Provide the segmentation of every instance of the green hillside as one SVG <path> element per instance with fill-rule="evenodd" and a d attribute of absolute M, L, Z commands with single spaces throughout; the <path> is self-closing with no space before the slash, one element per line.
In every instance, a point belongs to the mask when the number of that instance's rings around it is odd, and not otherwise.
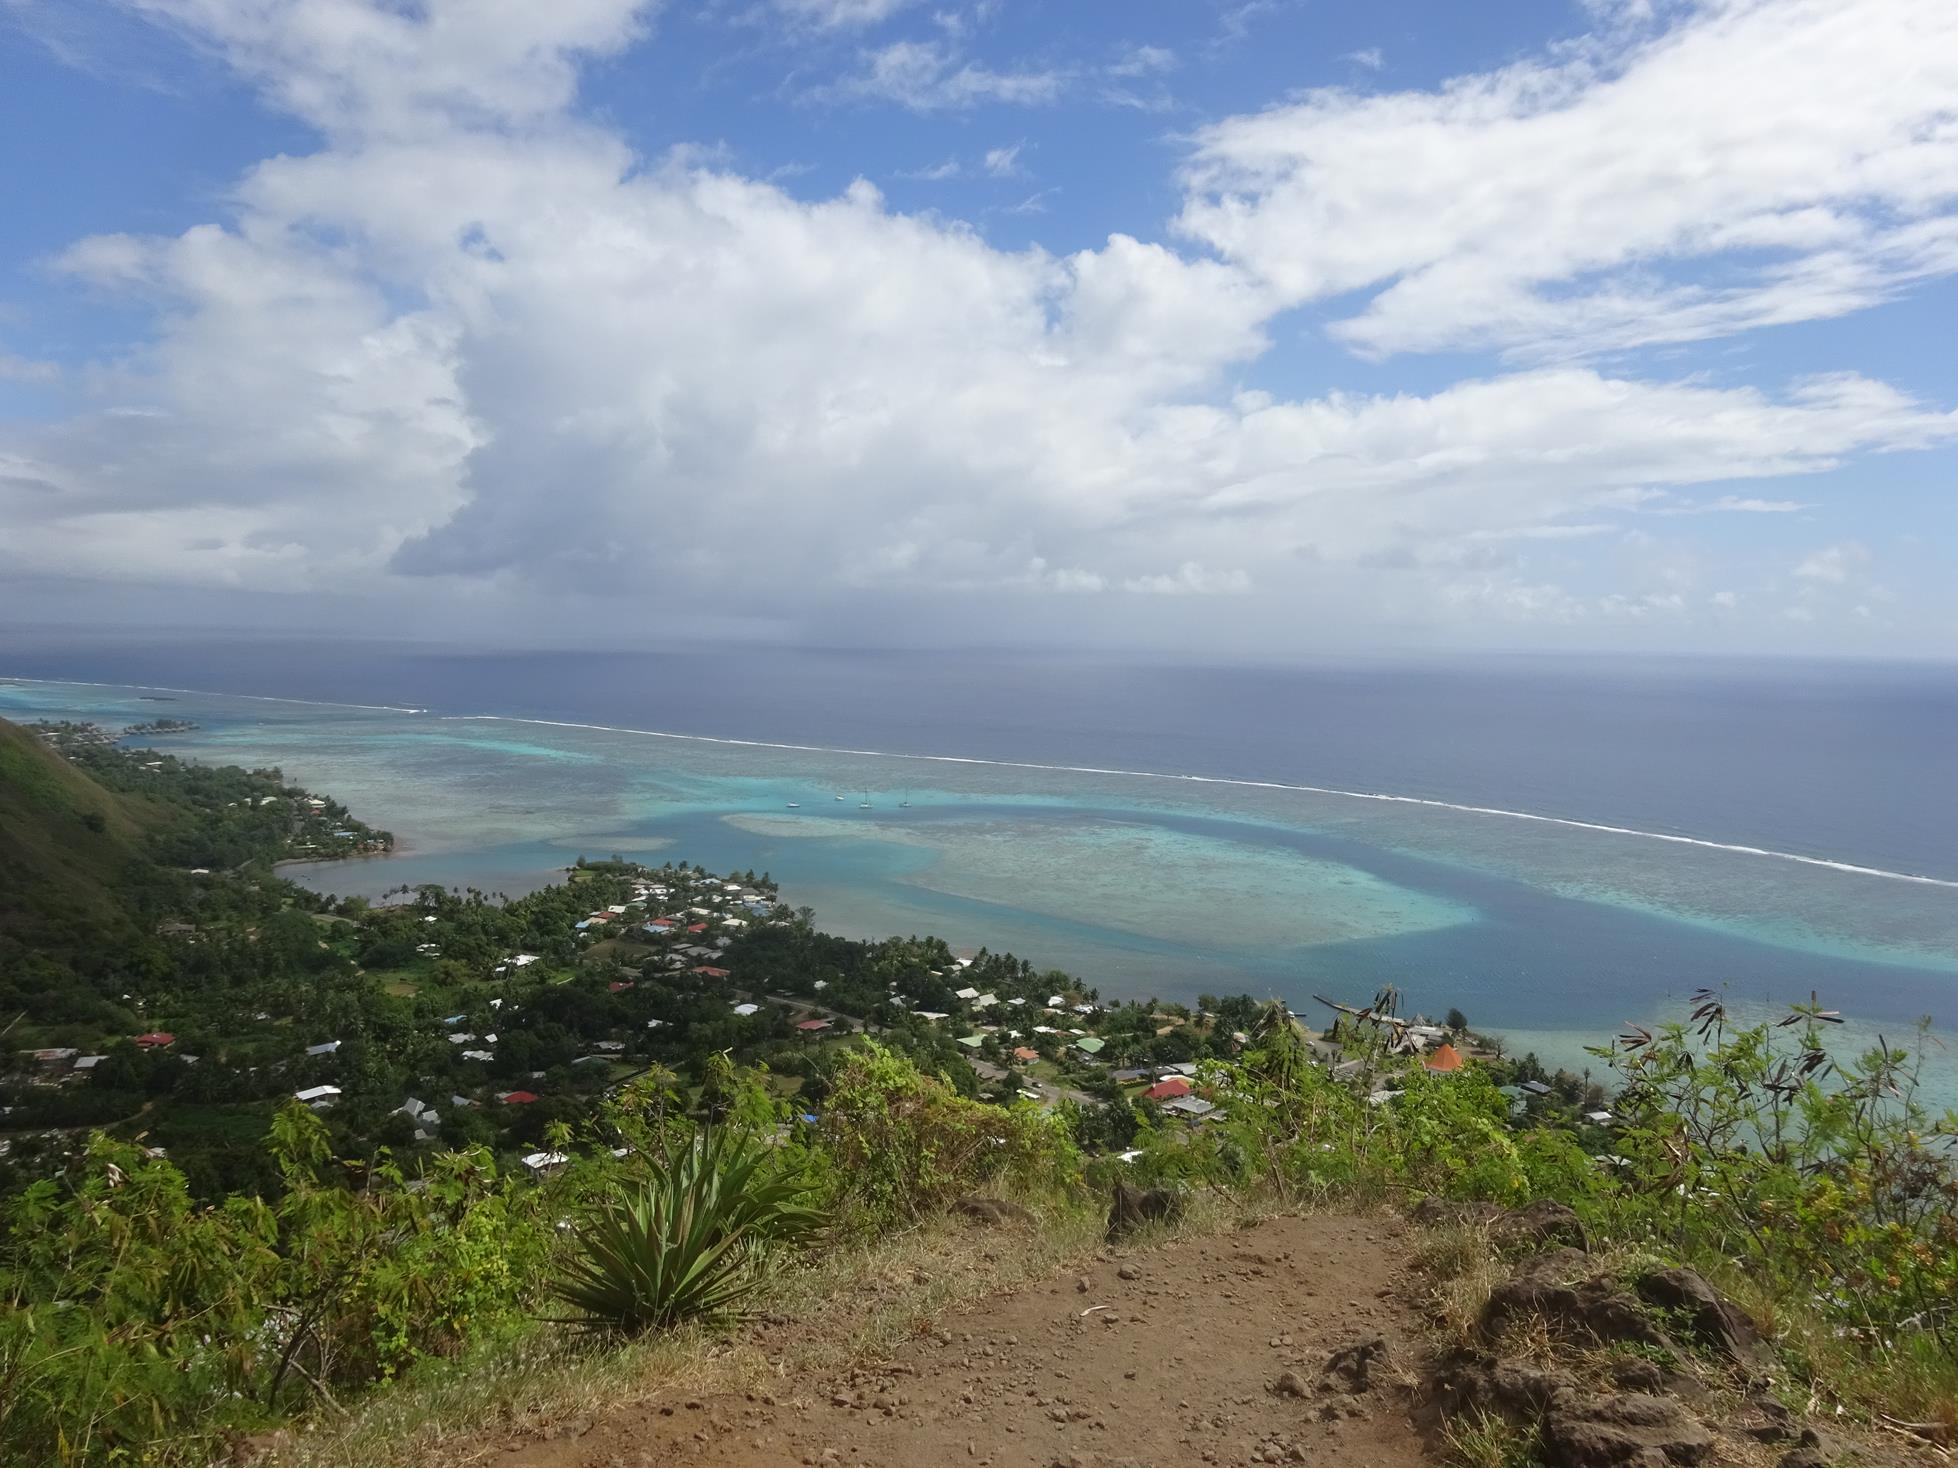
<path fill-rule="evenodd" d="M 157 813 L 146 801 L 111 793 L 48 747 L 35 733 L 0 719 L 0 958 L 22 949 L 73 956 L 129 934 L 133 926 L 129 905 L 135 892 L 153 886 L 155 869 L 138 848 Z"/>

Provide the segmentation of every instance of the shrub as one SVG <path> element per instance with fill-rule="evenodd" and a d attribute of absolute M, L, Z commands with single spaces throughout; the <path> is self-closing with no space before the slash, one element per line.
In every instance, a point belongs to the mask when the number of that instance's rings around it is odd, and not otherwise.
<path fill-rule="evenodd" d="M 553 1287 L 553 1295 L 582 1312 L 574 1323 L 630 1333 L 697 1320 L 714 1321 L 738 1314 L 759 1285 L 771 1247 L 806 1241 L 822 1228 L 827 1216 L 806 1201 L 811 1185 L 801 1173 L 774 1162 L 753 1134 L 710 1128 L 666 1153 L 644 1184 L 599 1204 L 578 1231 L 578 1252 Z"/>
<path fill-rule="evenodd" d="M 818 1138 L 819 1157 L 826 1165 L 827 1188 L 842 1221 L 859 1232 L 879 1232 L 940 1211 L 958 1196 L 982 1187 L 1003 1185 L 1029 1193 L 1072 1194 L 1080 1185 L 1082 1162 L 1064 1119 L 1023 1101 L 1004 1108 L 966 1100 L 904 1058 L 868 1040 L 848 1055 L 833 1080 Z"/>

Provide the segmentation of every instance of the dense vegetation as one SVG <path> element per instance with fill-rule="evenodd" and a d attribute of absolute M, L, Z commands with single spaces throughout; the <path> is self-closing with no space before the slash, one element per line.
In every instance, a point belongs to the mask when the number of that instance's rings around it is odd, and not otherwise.
<path fill-rule="evenodd" d="M 1394 1018 L 1392 996 L 1316 1038 L 1280 1005 L 1205 996 L 1194 1011 L 1152 1001 L 1104 1006 L 1072 980 L 1001 954 L 958 958 L 936 940 L 840 941 L 780 906 L 766 877 L 586 862 L 563 883 L 512 903 L 427 888 L 389 906 L 326 905 L 254 868 L 178 877 L 156 860 L 158 834 L 230 805 L 115 794 L 29 744 L 0 790 L 42 851 L 77 828 L 98 837 L 9 914 L 10 955 L 73 995 L 27 995 L 26 1043 L 111 1044 L 81 1084 L 31 1061 L 6 1094 L 16 1163 L 0 1224 L 0 1450 L 25 1462 L 205 1461 L 225 1435 L 392 1389 L 442 1359 L 480 1363 L 553 1332 L 644 1330 L 748 1309 L 816 1243 L 873 1242 L 917 1226 L 978 1189 L 1020 1199 L 1049 1221 L 1101 1209 L 1114 1177 L 1249 1201 L 1560 1200 L 1612 1248 L 1694 1263 L 1769 1323 L 1789 1381 L 1826 1403 L 1928 1419 L 1958 1406 L 1958 1122 L 1917 1105 L 1915 1052 L 1892 1046 L 1852 1061 L 1826 1045 L 1833 1015 L 1806 1005 L 1779 1024 L 1737 1028 L 1712 994 L 1681 1022 L 1601 1048 L 1612 1090 L 1493 1056 L 1437 1070 Z M 107 892 L 116 950 L 96 953 L 66 915 Z M 170 1044 L 137 1046 L 129 1030 L 168 1023 Z M 293 1097 L 325 1084 L 338 1089 L 325 1110 Z M 1473 1053 L 1462 1015 L 1444 1027 Z"/>

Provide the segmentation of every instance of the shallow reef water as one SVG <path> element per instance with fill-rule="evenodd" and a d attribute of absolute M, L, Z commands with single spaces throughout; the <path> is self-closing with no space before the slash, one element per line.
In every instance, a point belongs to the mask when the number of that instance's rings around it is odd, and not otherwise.
<path fill-rule="evenodd" d="M 149 742 L 199 760 L 276 766 L 398 835 L 399 852 L 385 859 L 287 866 L 287 874 L 325 891 L 370 895 L 422 881 L 516 893 L 552 880 L 579 854 L 770 871 L 791 903 L 814 906 L 826 928 L 858 936 L 934 931 L 959 947 L 992 946 L 1080 974 L 1107 994 L 1178 998 L 1248 989 L 1311 1010 L 1313 993 L 1360 1001 L 1388 982 L 1427 1010 L 1461 1007 L 1479 1027 L 1508 1030 L 1550 1059 L 1589 1065 L 1581 1045 L 1680 1009 L 1685 995 L 1705 985 L 1752 1006 L 1821 996 L 1862 1023 L 1894 1033 L 1922 1014 L 1947 1020 L 1958 973 L 1958 882 L 1723 841 L 1368 792 L 997 761 L 917 757 L 664 735 L 573 724 L 14 680 L 0 684 L 0 713 L 12 719 L 85 718 L 126 725 L 167 713 L 201 727 Z"/>

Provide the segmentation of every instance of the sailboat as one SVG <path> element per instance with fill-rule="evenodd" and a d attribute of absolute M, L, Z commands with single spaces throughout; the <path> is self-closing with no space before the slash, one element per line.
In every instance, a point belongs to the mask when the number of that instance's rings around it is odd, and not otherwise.
<path fill-rule="evenodd" d="M 788 809 L 799 809 L 799 803 L 795 802 L 790 802 L 786 804 Z"/>
<path fill-rule="evenodd" d="M 858 807 L 863 810 L 868 810 L 872 808 L 869 798 L 867 789 L 864 793 L 865 797 Z"/>

